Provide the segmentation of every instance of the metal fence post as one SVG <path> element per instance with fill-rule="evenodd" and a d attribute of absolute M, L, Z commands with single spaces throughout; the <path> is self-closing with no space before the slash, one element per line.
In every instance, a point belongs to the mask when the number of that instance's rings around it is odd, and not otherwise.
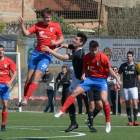
<path fill-rule="evenodd" d="M 116 115 L 118 115 L 118 89 L 117 87 L 116 96 Z"/>
<path fill-rule="evenodd" d="M 54 82 L 54 113 L 56 113 L 56 82 Z"/>

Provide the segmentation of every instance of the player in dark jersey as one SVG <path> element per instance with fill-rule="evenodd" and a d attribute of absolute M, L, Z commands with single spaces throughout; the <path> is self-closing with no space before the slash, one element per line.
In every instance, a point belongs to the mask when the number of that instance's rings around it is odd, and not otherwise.
<path fill-rule="evenodd" d="M 73 74 L 71 85 L 69 87 L 69 92 L 67 93 L 67 97 L 73 92 L 76 87 L 81 81 L 82 72 L 83 64 L 83 58 L 85 54 L 84 49 L 82 47 L 85 43 L 87 40 L 87 36 L 82 33 L 78 33 L 74 40 L 73 39 L 73 44 L 62 44 L 60 48 L 66 48 L 72 50 L 72 53 L 64 55 L 59 54 L 52 50 L 48 47 L 46 46 L 42 47 L 43 52 L 44 51 L 47 51 L 56 57 L 61 60 L 72 60 L 72 64 L 74 66 L 70 68 L 70 70 Z M 78 128 L 78 125 L 76 121 L 75 112 L 75 107 L 73 103 L 68 109 L 69 110 L 69 114 L 71 122 L 71 124 L 68 129 L 65 130 L 65 132 L 69 132 L 73 130 L 74 129 Z"/>
<path fill-rule="evenodd" d="M 97 132 L 97 131 L 93 126 L 93 120 L 100 111 L 102 110 L 103 106 L 101 99 L 99 95 L 96 87 L 95 86 L 92 90 L 88 91 L 86 95 L 87 95 L 89 106 L 88 119 L 85 120 L 85 122 L 88 126 L 90 130 L 90 132 Z M 95 105 L 96 103 L 96 107 Z"/>
<path fill-rule="evenodd" d="M 137 70 L 137 66 L 133 61 L 133 57 L 134 53 L 132 51 L 128 51 L 127 54 L 127 62 L 122 64 L 119 69 L 118 75 L 119 77 L 122 72 L 123 74 L 123 93 L 125 101 L 126 106 L 126 110 L 129 122 L 129 123 L 125 125 L 128 126 L 134 126 L 132 125 L 136 126 L 140 124 L 137 122 L 138 106 L 138 95 L 137 80 L 137 78 L 140 85 L 140 75 Z M 134 119 L 134 123 L 132 123 L 131 112 L 130 103 L 131 105 L 130 100 L 134 101 L 133 102 L 133 111 Z"/>

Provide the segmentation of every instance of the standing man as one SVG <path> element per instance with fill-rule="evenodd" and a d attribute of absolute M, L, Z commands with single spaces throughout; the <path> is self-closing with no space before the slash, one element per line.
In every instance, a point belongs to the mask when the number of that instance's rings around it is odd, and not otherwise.
<path fill-rule="evenodd" d="M 137 66 L 133 61 L 133 57 L 134 53 L 132 51 L 128 51 L 127 54 L 127 62 L 122 64 L 119 69 L 118 74 L 120 75 L 118 75 L 119 77 L 122 72 L 123 74 L 123 93 L 126 106 L 126 110 L 129 122 L 129 123 L 125 125 L 128 126 L 137 126 L 140 124 L 137 122 L 138 106 L 138 95 L 137 80 L 137 78 L 140 85 L 140 75 L 137 70 Z M 131 112 L 130 104 L 131 104 L 130 100 L 134 101 L 133 102 L 133 111 L 134 119 L 134 123 L 132 123 Z"/>
<path fill-rule="evenodd" d="M 73 44 L 63 44 L 62 43 L 61 48 L 64 48 L 72 50 L 72 53 L 64 55 L 62 55 L 58 53 L 56 53 L 53 49 L 52 51 L 49 47 L 45 46 L 41 49 L 44 51 L 46 51 L 50 53 L 56 57 L 57 58 L 61 60 L 72 60 L 72 63 L 73 67 L 70 67 L 70 70 L 72 73 L 73 74 L 72 81 L 71 85 L 69 87 L 69 91 L 67 95 L 67 97 L 73 92 L 76 87 L 81 81 L 82 72 L 83 62 L 83 58 L 85 54 L 84 49 L 82 48 L 85 43 L 87 40 L 87 36 L 84 34 L 80 32 L 79 32 L 73 41 Z M 71 124 L 68 129 L 65 130 L 65 132 L 69 132 L 73 130 L 73 129 L 77 129 L 78 127 L 78 125 L 76 121 L 75 110 L 75 106 L 73 103 L 68 107 L 70 119 L 71 120 Z M 61 114 L 63 115 L 67 109 Z"/>
<path fill-rule="evenodd" d="M 47 46 L 52 50 L 57 51 L 58 49 L 56 48 L 55 50 L 56 45 L 60 44 L 64 42 L 64 40 L 60 25 L 51 21 L 52 20 L 52 16 L 54 13 L 54 11 L 48 8 L 42 10 L 41 14 L 43 21 L 41 22 L 39 22 L 27 30 L 26 29 L 24 25 L 24 21 L 22 17 L 19 18 L 19 22 L 21 23 L 22 29 L 24 35 L 27 36 L 31 34 L 36 33 L 37 39 L 38 39 L 38 43 L 36 47 L 31 56 L 28 67 L 28 74 L 26 82 L 24 88 L 24 99 L 16 106 L 26 106 L 29 98 L 33 93 L 36 89 L 39 81 L 42 75 L 48 67 L 51 61 L 52 57 L 49 53 L 41 50 L 42 45 L 46 45 Z M 58 37 L 58 41 L 57 39 Z"/>
<path fill-rule="evenodd" d="M 2 118 L 1 131 L 6 131 L 5 125 L 8 113 L 8 101 L 10 97 L 10 88 L 12 83 L 15 79 L 17 75 L 17 68 L 14 62 L 10 59 L 4 56 L 4 48 L 1 44 L 0 46 L 0 93 L 2 101 L 3 107 L 2 114 Z M 13 75 L 11 78 L 10 74 L 10 70 L 12 71 Z"/>
<path fill-rule="evenodd" d="M 118 86 L 119 88 L 122 83 L 112 69 L 110 65 L 110 63 L 108 57 L 99 51 L 99 46 L 97 41 L 92 40 L 89 45 L 89 50 L 90 52 L 84 56 L 83 61 L 84 59 L 83 69 L 83 73 L 81 78 L 83 81 L 81 82 L 67 99 L 60 111 L 53 117 L 59 118 L 66 110 L 75 100 L 76 96 L 90 90 L 94 87 L 97 87 L 98 92 L 100 95 L 101 99 L 103 103 L 103 107 L 106 119 L 106 126 L 105 130 L 107 134 L 108 133 L 111 131 L 110 120 L 110 106 L 108 102 L 107 95 L 108 95 L 107 90 L 108 92 L 107 85 L 107 78 L 110 71 L 110 74 L 116 78 L 118 83 Z M 86 69 L 89 67 L 89 70 Z"/>
<path fill-rule="evenodd" d="M 54 82 L 54 77 L 52 73 L 51 73 L 49 68 L 47 68 L 44 75 L 43 74 L 42 81 L 44 82 L 48 82 L 46 83 L 47 89 L 46 90 L 48 98 L 48 103 L 45 110 L 43 111 L 44 113 L 48 111 L 49 108 L 51 108 L 49 112 L 49 113 L 53 113 L 54 111 L 53 99 L 54 97 L 54 83 L 48 83 L 50 82 Z"/>

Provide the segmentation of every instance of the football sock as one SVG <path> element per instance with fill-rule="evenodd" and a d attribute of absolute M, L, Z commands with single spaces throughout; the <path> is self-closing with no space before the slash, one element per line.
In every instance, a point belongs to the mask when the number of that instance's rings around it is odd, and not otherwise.
<path fill-rule="evenodd" d="M 138 109 L 133 108 L 134 121 L 138 121 L 137 120 Z"/>
<path fill-rule="evenodd" d="M 28 89 L 27 93 L 25 97 L 26 100 L 28 101 L 29 98 L 33 93 L 36 89 L 37 88 L 37 84 L 33 83 L 31 83 Z"/>
<path fill-rule="evenodd" d="M 73 104 L 72 103 L 68 109 L 69 111 L 69 116 L 71 121 L 71 125 L 75 125 L 76 124 L 76 120 L 75 109 L 75 105 Z"/>
<path fill-rule="evenodd" d="M 24 96 L 26 96 L 26 94 L 31 83 L 25 82 L 24 89 Z"/>
<path fill-rule="evenodd" d="M 108 103 L 107 105 L 103 105 L 103 109 L 105 114 L 106 119 L 107 120 L 105 121 L 110 123 L 110 104 Z"/>
<path fill-rule="evenodd" d="M 6 112 L 2 111 L 2 125 L 5 125 L 8 113 L 9 112 Z"/>
<path fill-rule="evenodd" d="M 96 106 L 93 112 L 93 118 L 97 117 L 96 116 L 100 111 L 96 109 Z"/>
<path fill-rule="evenodd" d="M 88 118 L 90 125 L 90 127 L 93 126 L 93 112 L 88 111 Z"/>
<path fill-rule="evenodd" d="M 130 108 L 126 108 L 126 110 L 129 122 L 132 122 L 131 113 L 131 109 Z"/>
<path fill-rule="evenodd" d="M 70 95 L 65 102 L 62 108 L 61 109 L 62 112 L 65 112 L 70 105 L 75 101 L 75 98 Z"/>

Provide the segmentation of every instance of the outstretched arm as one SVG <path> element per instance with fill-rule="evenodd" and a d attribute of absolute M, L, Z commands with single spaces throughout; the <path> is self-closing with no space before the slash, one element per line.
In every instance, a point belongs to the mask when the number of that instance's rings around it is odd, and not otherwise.
<path fill-rule="evenodd" d="M 21 16 L 18 20 L 21 24 L 22 29 L 23 33 L 25 36 L 30 35 L 30 32 L 27 30 L 26 29 L 24 23 L 24 21 L 22 17 Z"/>
<path fill-rule="evenodd" d="M 14 73 L 13 71 L 13 76 L 12 76 L 10 81 L 6 83 L 8 84 L 5 86 L 10 87 L 11 87 L 12 82 L 14 81 L 17 76 L 17 71 L 15 71 Z"/>
<path fill-rule="evenodd" d="M 50 53 L 57 58 L 61 60 L 69 60 L 69 56 L 66 54 L 67 55 L 62 55 L 56 52 L 48 47 L 43 45 L 42 49 L 41 47 L 42 51 L 46 51 Z"/>
<path fill-rule="evenodd" d="M 62 44 L 58 45 L 55 49 L 53 49 L 56 53 L 59 49 L 64 48 L 68 48 L 68 44 Z"/>

